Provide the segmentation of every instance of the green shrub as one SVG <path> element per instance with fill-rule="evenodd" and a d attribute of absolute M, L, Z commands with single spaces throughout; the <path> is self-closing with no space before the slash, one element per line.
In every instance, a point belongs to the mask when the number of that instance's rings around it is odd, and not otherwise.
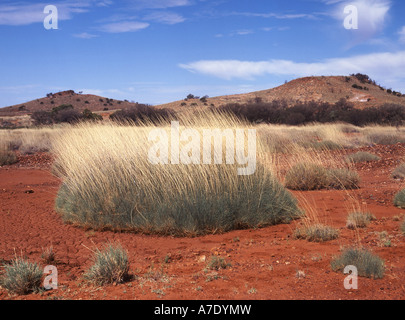
<path fill-rule="evenodd" d="M 343 271 L 346 266 L 352 265 L 356 267 L 358 271 L 358 275 L 360 276 L 377 279 L 383 278 L 385 269 L 383 260 L 369 251 L 365 249 L 355 248 L 349 248 L 344 251 L 341 256 L 336 258 L 331 262 L 331 266 L 334 271 Z"/>
<path fill-rule="evenodd" d="M 346 158 L 347 162 L 355 162 L 353 163 L 366 162 L 377 161 L 381 160 L 381 158 L 373 154 L 366 152 L 357 152 L 357 153 L 349 155 Z"/>
<path fill-rule="evenodd" d="M 326 241 L 333 240 L 339 237 L 339 231 L 336 229 L 329 226 L 327 226 L 320 224 L 316 224 L 307 226 L 304 227 L 296 230 L 293 236 L 297 239 L 305 239 L 311 242 L 322 242 Z"/>
<path fill-rule="evenodd" d="M 362 228 L 366 227 L 370 222 L 376 219 L 375 216 L 370 213 L 355 212 L 348 214 L 347 223 L 347 228 L 351 229 Z"/>
<path fill-rule="evenodd" d="M 400 208 L 405 209 L 405 189 L 404 189 L 397 193 L 394 199 L 394 205 Z"/>
<path fill-rule="evenodd" d="M 121 283 L 127 280 L 129 276 L 129 263 L 127 254 L 125 250 L 119 245 L 108 244 L 101 250 L 97 249 L 95 253 L 93 258 L 94 262 L 90 269 L 85 273 L 84 278 L 96 284 L 101 285 L 117 283 Z"/>
<path fill-rule="evenodd" d="M 26 294 L 37 291 L 41 286 L 43 274 L 42 270 L 36 263 L 32 263 L 22 258 L 15 258 L 10 265 L 4 265 L 5 272 L 0 282 L 1 286 L 11 292 L 17 294 L 21 295 Z"/>
<path fill-rule="evenodd" d="M 405 179 L 405 163 L 403 163 L 395 169 L 391 175 L 393 179 L 398 179 L 402 180 Z"/>

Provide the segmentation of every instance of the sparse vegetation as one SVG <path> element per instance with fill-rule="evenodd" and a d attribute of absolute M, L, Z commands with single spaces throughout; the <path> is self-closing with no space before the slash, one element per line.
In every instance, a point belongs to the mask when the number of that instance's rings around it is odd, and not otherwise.
<path fill-rule="evenodd" d="M 208 263 L 207 264 L 207 268 L 211 270 L 216 270 L 225 269 L 231 266 L 231 264 L 227 262 L 224 258 L 216 256 L 212 256 Z"/>
<path fill-rule="evenodd" d="M 323 242 L 333 240 L 339 237 L 339 232 L 337 229 L 321 224 L 312 224 L 295 230 L 294 237 L 297 239 L 305 239 L 311 242 Z"/>
<path fill-rule="evenodd" d="M 93 255 L 94 263 L 85 274 L 84 278 L 96 284 L 101 285 L 117 283 L 121 283 L 127 280 L 129 275 L 129 263 L 127 253 L 120 245 L 116 245 L 109 243 L 101 250 L 97 248 Z"/>
<path fill-rule="evenodd" d="M 376 217 L 370 213 L 357 212 L 353 212 L 348 215 L 346 227 L 350 229 L 363 228 L 364 228 L 372 221 L 376 219 Z"/>
<path fill-rule="evenodd" d="M 12 293 L 22 295 L 38 291 L 40 288 L 42 283 L 43 271 L 36 263 L 32 263 L 25 259 L 21 257 L 17 257 L 12 260 L 11 264 L 4 265 L 4 273 L 0 281 L 0 285 Z"/>
<path fill-rule="evenodd" d="M 41 258 L 46 265 L 50 265 L 56 262 L 56 256 L 52 246 L 51 246 L 42 250 Z"/>
<path fill-rule="evenodd" d="M 345 267 L 351 265 L 355 266 L 358 270 L 358 275 L 360 276 L 377 279 L 383 278 L 385 269 L 384 262 L 383 260 L 369 251 L 365 249 L 361 248 L 350 248 L 343 251 L 341 256 L 336 258 L 331 262 L 331 266 L 334 271 L 343 271 Z"/>

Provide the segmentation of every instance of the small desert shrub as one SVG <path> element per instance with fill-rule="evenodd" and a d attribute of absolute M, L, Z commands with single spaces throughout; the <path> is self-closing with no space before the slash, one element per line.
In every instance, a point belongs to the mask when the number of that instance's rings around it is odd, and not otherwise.
<path fill-rule="evenodd" d="M 328 175 L 328 187 L 332 189 L 340 189 L 338 190 L 347 189 L 355 189 L 359 188 L 360 178 L 357 172 L 347 169 L 328 169 L 327 173 Z"/>
<path fill-rule="evenodd" d="M 333 240 L 339 237 L 339 232 L 337 229 L 321 224 L 312 224 L 314 225 L 309 225 L 299 229 L 295 230 L 294 237 L 297 239 L 305 239 L 311 242 L 322 242 L 326 241 Z"/>
<path fill-rule="evenodd" d="M 355 212 L 348 214 L 347 223 L 347 228 L 351 229 L 362 228 L 366 227 L 370 222 L 376 219 L 375 216 L 370 213 Z"/>
<path fill-rule="evenodd" d="M 357 173 L 347 169 L 327 169 L 317 164 L 305 163 L 299 163 L 292 168 L 287 174 L 285 180 L 285 186 L 292 190 L 318 190 L 327 188 L 334 189 L 353 189 L 358 188 L 358 186 L 360 179 Z"/>
<path fill-rule="evenodd" d="M 26 294 L 37 291 L 41 287 L 43 274 L 42 270 L 36 263 L 32 263 L 22 258 L 15 258 L 10 265 L 4 265 L 5 272 L 0 282 L 1 286 L 11 292 L 17 294 L 21 295 Z"/>
<path fill-rule="evenodd" d="M 52 264 L 56 262 L 55 252 L 53 251 L 53 247 L 52 246 L 45 248 L 42 252 L 41 257 L 44 263 L 48 265 Z"/>
<path fill-rule="evenodd" d="M 108 244 L 101 250 L 97 249 L 93 256 L 94 262 L 93 264 L 85 274 L 84 278 L 96 284 L 101 285 L 117 283 L 121 283 L 128 279 L 129 265 L 128 257 L 126 251 L 119 245 Z"/>
<path fill-rule="evenodd" d="M 397 133 L 399 134 L 387 133 L 372 133 L 368 135 L 367 134 L 366 139 L 370 142 L 375 144 L 384 145 L 393 145 L 399 143 L 405 143 L 405 138 L 403 134 Z"/>
<path fill-rule="evenodd" d="M 207 265 L 207 268 L 213 270 L 226 269 L 226 268 L 231 266 L 231 264 L 226 262 L 227 261 L 223 258 L 215 256 L 212 256 L 210 260 Z"/>
<path fill-rule="evenodd" d="M 405 163 L 403 163 L 395 169 L 392 174 L 392 178 L 395 179 L 401 179 L 401 180 L 405 179 Z"/>
<path fill-rule="evenodd" d="M 394 199 L 394 205 L 400 208 L 401 208 L 405 209 L 405 188 L 398 193 L 396 195 Z"/>
<path fill-rule="evenodd" d="M 299 163 L 291 168 L 288 172 L 285 178 L 285 185 L 288 189 L 295 190 L 319 190 L 328 187 L 328 174 L 327 170 L 323 167 L 319 165 L 310 163 Z"/>
<path fill-rule="evenodd" d="M 373 154 L 366 152 L 358 152 L 354 154 L 352 154 L 347 156 L 346 159 L 348 162 L 352 162 L 356 163 L 363 162 L 368 162 L 381 160 L 381 158 Z"/>
<path fill-rule="evenodd" d="M 300 143 L 300 145 L 306 148 L 312 149 L 315 150 L 338 150 L 343 148 L 343 146 L 333 141 L 329 140 L 325 140 L 323 141 L 318 141 L 304 142 Z"/>
<path fill-rule="evenodd" d="M 0 166 L 7 165 L 9 165 L 17 162 L 17 157 L 15 153 L 11 150 L 10 150 L 9 146 L 8 146 L 1 144 L 0 147 Z"/>
<path fill-rule="evenodd" d="M 343 271 L 346 266 L 352 265 L 356 267 L 358 271 L 358 275 L 360 276 L 377 279 L 383 278 L 385 269 L 384 265 L 384 261 L 379 257 L 373 254 L 369 251 L 365 249 L 355 248 L 349 248 L 344 251 L 341 256 L 336 258 L 331 262 L 331 266 L 334 271 Z"/>

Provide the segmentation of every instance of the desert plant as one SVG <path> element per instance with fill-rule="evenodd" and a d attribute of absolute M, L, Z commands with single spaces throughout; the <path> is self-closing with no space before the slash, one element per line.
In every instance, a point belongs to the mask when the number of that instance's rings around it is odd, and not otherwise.
<path fill-rule="evenodd" d="M 353 212 L 348 215 L 346 227 L 350 229 L 363 228 L 367 226 L 370 222 L 376 219 L 375 216 L 370 213 L 357 212 Z"/>
<path fill-rule="evenodd" d="M 259 227 L 289 222 L 301 216 L 296 200 L 276 179 L 272 172 L 260 157 L 264 156 L 259 150 L 256 169 L 252 175 L 244 176 L 237 174 L 238 164 L 152 164 L 148 157 L 148 150 L 151 145 L 148 139 L 149 132 L 157 127 L 149 124 L 145 127 L 137 126 L 118 126 L 113 124 L 97 125 L 83 124 L 56 139 L 54 148 L 57 158 L 55 166 L 60 172 L 63 182 L 58 194 L 56 204 L 57 211 L 61 213 L 65 221 L 98 229 L 124 230 L 149 233 L 170 234 L 181 236 L 223 232 L 235 229 Z M 207 113 L 202 116 L 182 118 L 182 123 L 189 124 L 196 128 L 234 128 L 243 124 L 225 115 Z M 161 125 L 159 130 L 171 130 Z M 91 147 L 87 141 L 92 141 Z"/>
<path fill-rule="evenodd" d="M 229 263 L 223 258 L 216 256 L 212 256 L 210 260 L 207 264 L 207 268 L 213 270 L 225 269 L 231 266 L 231 264 Z"/>
<path fill-rule="evenodd" d="M 367 134 L 366 138 L 368 141 L 374 144 L 387 145 L 393 145 L 399 143 L 405 143 L 405 138 L 403 134 L 397 133 L 399 134 L 389 133 L 372 133 L 368 135 Z"/>
<path fill-rule="evenodd" d="M 405 163 L 402 163 L 401 165 L 396 168 L 393 172 L 391 176 L 394 179 L 399 179 L 401 180 L 405 179 Z"/>
<path fill-rule="evenodd" d="M 348 162 L 352 162 L 356 163 L 365 162 L 377 161 L 381 160 L 381 158 L 373 154 L 366 152 L 356 152 L 358 153 L 352 154 L 347 156 L 346 159 Z"/>
<path fill-rule="evenodd" d="M 381 258 L 373 254 L 369 251 L 365 249 L 361 248 L 350 248 L 345 250 L 344 250 L 341 256 L 337 257 L 331 262 L 331 266 L 334 271 L 343 271 L 346 266 L 352 265 L 356 267 L 358 271 L 358 275 L 360 276 L 377 279 L 383 278 L 385 269 L 384 262 Z"/>
<path fill-rule="evenodd" d="M 357 172 L 344 168 L 337 169 L 327 169 L 328 181 L 328 187 L 332 189 L 337 189 L 341 190 L 348 189 L 355 189 L 359 188 L 360 178 Z"/>
<path fill-rule="evenodd" d="M 17 157 L 15 153 L 15 152 L 12 151 L 9 145 L 9 144 L 4 143 L 0 143 L 0 166 L 7 165 L 9 165 L 17 162 Z"/>
<path fill-rule="evenodd" d="M 117 283 L 121 283 L 127 280 L 129 275 L 129 263 L 127 253 L 120 245 L 115 245 L 110 243 L 104 246 L 103 250 L 97 249 L 95 250 L 93 258 L 94 262 L 92 266 L 88 269 L 84 276 L 84 278 L 96 284 L 101 285 Z"/>
<path fill-rule="evenodd" d="M 37 291 L 41 286 L 43 274 L 42 270 L 36 263 L 32 263 L 25 259 L 21 257 L 17 257 L 9 264 L 4 265 L 5 272 L 0 282 L 1 286 L 13 293 L 21 295 L 26 294 Z"/>
<path fill-rule="evenodd" d="M 297 239 L 305 239 L 311 242 L 322 242 L 326 241 L 333 240 L 339 237 L 339 231 L 332 227 L 317 223 L 317 224 L 308 225 L 302 228 L 296 229 L 293 236 Z"/>
<path fill-rule="evenodd" d="M 299 163 L 291 168 L 287 173 L 285 180 L 285 186 L 292 190 L 318 190 L 327 188 L 334 189 L 353 189 L 358 188 L 360 179 L 358 174 L 356 172 L 346 169 L 327 169 L 315 163 Z"/>
<path fill-rule="evenodd" d="M 48 265 L 52 264 L 56 262 L 56 258 L 55 253 L 52 246 L 51 246 L 42 250 L 42 252 L 41 257 L 44 263 Z"/>
<path fill-rule="evenodd" d="M 404 189 L 397 193 L 394 199 L 394 205 L 400 208 L 401 208 L 405 209 L 405 189 Z"/>
<path fill-rule="evenodd" d="M 285 185 L 288 189 L 295 190 L 317 190 L 325 188 L 328 186 L 328 175 L 327 170 L 323 167 L 319 165 L 311 163 L 298 163 L 289 170 L 285 178 Z"/>

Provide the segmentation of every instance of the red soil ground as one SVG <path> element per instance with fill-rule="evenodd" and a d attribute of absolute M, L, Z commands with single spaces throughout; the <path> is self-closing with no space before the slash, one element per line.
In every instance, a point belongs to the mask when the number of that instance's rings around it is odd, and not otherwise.
<path fill-rule="evenodd" d="M 52 159 L 46 154 L 20 157 L 20 163 L 0 168 L 0 261 L 7 263 L 17 254 L 22 254 L 44 266 L 41 260 L 42 249 L 52 245 L 56 254 L 59 279 L 59 289 L 22 296 L 9 295 L 7 291 L 0 287 L 0 299 L 175 299 L 239 299 L 267 300 L 272 299 L 405 299 L 405 238 L 399 230 L 403 217 L 399 221 L 395 217 L 405 213 L 391 204 L 394 196 L 405 184 L 390 178 L 391 173 L 405 155 L 405 144 L 388 147 L 382 146 L 363 148 L 381 156 L 383 160 L 356 166 L 362 179 L 361 189 L 349 192 L 337 191 L 293 192 L 296 196 L 316 211 L 320 220 L 339 229 L 341 234 L 338 239 L 323 243 L 313 243 L 302 240 L 295 240 L 292 235 L 296 227 L 301 225 L 303 221 L 296 221 L 289 225 L 280 225 L 254 230 L 245 230 L 194 238 L 182 238 L 151 236 L 125 233 L 97 232 L 67 225 L 54 210 L 54 201 L 61 182 L 50 173 Z M 133 278 L 129 283 L 99 287 L 91 285 L 81 278 L 91 263 L 92 250 L 108 241 L 118 241 L 128 250 Z M 359 277 L 359 290 L 346 290 L 342 284 L 346 275 L 332 271 L 330 261 L 345 247 L 359 242 L 385 260 L 386 270 L 384 279 L 376 280 Z M 347 215 L 353 205 L 352 196 L 378 218 L 367 227 L 356 232 L 345 228 Z M 233 266 L 219 271 L 205 270 L 208 261 L 213 254 L 224 258 Z M 386 239 L 380 238 L 383 231 L 387 233 Z M 297 271 L 302 271 L 301 277 L 297 277 Z M 390 239 L 390 247 L 384 244 Z"/>

